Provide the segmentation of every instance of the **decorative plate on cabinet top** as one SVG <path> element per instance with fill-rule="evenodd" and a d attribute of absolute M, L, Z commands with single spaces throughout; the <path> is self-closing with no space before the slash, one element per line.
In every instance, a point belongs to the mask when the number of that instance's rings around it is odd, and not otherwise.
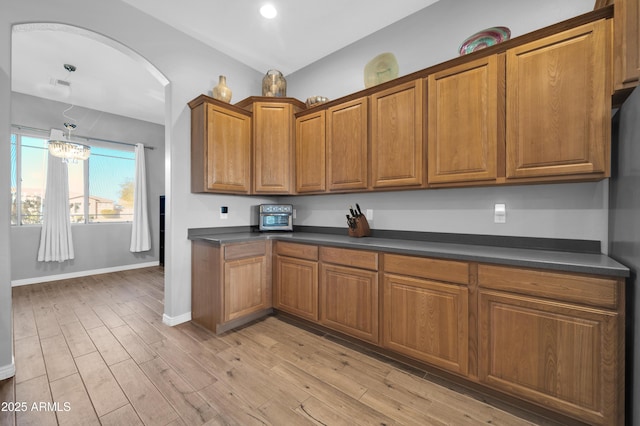
<path fill-rule="evenodd" d="M 389 81 L 398 77 L 399 71 L 397 60 L 393 53 L 382 53 L 367 63 L 364 69 L 364 78 L 365 88 L 367 88 Z"/>
<path fill-rule="evenodd" d="M 510 39 L 511 33 L 510 28 L 502 26 L 485 29 L 470 36 L 462 42 L 459 48 L 459 54 L 464 55 L 499 43 Z"/>

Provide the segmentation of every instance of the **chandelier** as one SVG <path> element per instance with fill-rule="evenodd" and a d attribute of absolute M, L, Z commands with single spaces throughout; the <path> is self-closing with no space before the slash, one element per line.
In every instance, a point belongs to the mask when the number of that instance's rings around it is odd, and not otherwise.
<path fill-rule="evenodd" d="M 71 137 L 71 130 L 75 129 L 77 125 L 70 123 L 64 123 L 65 128 L 68 130 L 68 138 L 64 137 L 63 132 L 55 129 L 51 129 L 50 139 L 48 142 L 48 149 L 50 154 L 56 157 L 62 158 L 64 162 L 70 162 L 74 163 L 80 160 L 87 160 L 90 155 L 90 147 L 86 145 L 73 142 L 70 141 Z"/>
<path fill-rule="evenodd" d="M 87 160 L 90 155 L 90 146 L 77 143 L 71 141 L 71 131 L 76 129 L 76 124 L 65 122 L 64 125 L 68 132 L 66 139 L 62 130 L 51 129 L 50 136 L 48 143 L 48 150 L 51 155 L 61 158 L 66 163 L 71 162 L 75 163 L 79 160 Z M 76 71 L 76 66 L 69 64 L 63 64 L 64 69 L 70 74 Z M 63 80 L 56 80 L 56 84 L 60 84 L 66 86 L 71 90 L 71 82 L 67 79 Z M 74 119 L 66 115 L 66 112 L 73 108 L 73 103 L 62 113 L 64 117 L 72 120 Z"/>

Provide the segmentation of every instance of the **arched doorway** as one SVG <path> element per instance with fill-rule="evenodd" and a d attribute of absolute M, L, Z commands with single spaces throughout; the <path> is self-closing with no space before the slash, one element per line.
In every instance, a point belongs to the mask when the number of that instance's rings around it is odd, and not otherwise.
<path fill-rule="evenodd" d="M 156 164 L 148 174 L 153 173 L 154 190 L 150 191 L 156 196 L 148 202 L 157 207 L 159 195 L 163 194 L 166 181 L 164 159 L 165 94 L 169 91 L 169 80 L 152 64 L 139 54 L 121 43 L 95 32 L 76 26 L 54 23 L 15 24 L 12 29 L 12 130 L 23 128 L 36 131 L 60 127 L 68 114 L 81 123 L 77 134 L 92 137 L 96 135 L 107 141 L 122 141 L 126 136 L 118 137 L 119 131 L 136 134 L 136 123 L 148 128 L 161 127 L 160 135 L 161 141 L 147 155 L 147 165 L 150 161 Z M 16 263 L 16 259 L 31 258 L 30 249 L 20 246 L 11 248 L 12 266 L 12 282 L 17 274 L 24 278 L 36 280 L 48 276 L 67 277 L 89 275 L 98 270 L 116 270 L 120 266 L 130 269 L 151 263 L 149 256 L 122 255 L 116 252 L 101 253 L 106 263 L 88 262 L 79 258 L 71 265 L 41 267 L 26 263 Z M 102 234 L 88 235 L 86 229 L 84 240 L 95 241 L 114 233 L 103 229 Z M 154 211 L 153 231 L 157 245 L 158 226 L 157 209 L 149 209 Z M 81 247 L 75 251 L 81 254 L 91 253 L 91 249 Z M 30 238 L 13 238 L 11 243 L 28 241 Z M 65 64 L 73 64 L 77 71 L 68 72 Z M 23 108 L 14 108 L 19 96 Z M 25 124 L 27 114 L 33 114 L 31 122 Z M 12 227 L 12 233 L 21 232 Z M 136 135 L 148 132 L 147 128 Z"/>

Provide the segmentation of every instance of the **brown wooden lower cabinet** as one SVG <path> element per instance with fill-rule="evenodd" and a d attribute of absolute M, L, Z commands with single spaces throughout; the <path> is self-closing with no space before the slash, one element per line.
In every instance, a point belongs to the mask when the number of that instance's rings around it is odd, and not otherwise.
<path fill-rule="evenodd" d="M 320 284 L 320 323 L 325 326 L 372 343 L 378 343 L 379 339 L 378 298 L 378 271 L 336 264 L 324 263 L 328 261 L 360 265 L 364 267 L 368 264 L 372 268 L 377 268 L 377 254 L 373 252 L 321 247 Z"/>
<path fill-rule="evenodd" d="M 264 241 L 230 244 L 218 246 L 202 241 L 192 241 L 192 320 L 206 328 L 218 333 L 226 331 L 266 314 L 272 308 L 271 281 L 271 243 Z"/>
<path fill-rule="evenodd" d="M 274 307 L 305 319 L 317 322 L 319 318 L 318 313 L 318 247 L 284 242 L 277 242 L 274 276 Z"/>
<path fill-rule="evenodd" d="M 387 348 L 456 373 L 466 375 L 468 367 L 468 291 L 466 287 L 423 279 L 389 274 L 384 274 L 383 319 L 383 346 Z"/>
<path fill-rule="evenodd" d="M 621 281 L 580 275 L 481 265 L 479 269 L 479 378 L 482 383 L 551 409 L 559 411 L 591 424 L 604 425 L 624 424 L 624 293 Z M 545 285 L 550 282 L 558 282 L 564 276 L 564 289 L 568 298 L 574 299 L 580 296 L 579 279 L 585 280 L 584 294 L 590 305 L 600 304 L 605 307 L 583 305 L 560 300 L 562 295 Z M 512 286 L 513 292 L 498 291 L 493 288 L 507 288 Z M 612 301 L 618 301 L 613 309 L 605 309 Z M 599 286 L 592 286 L 599 280 Z"/>
<path fill-rule="evenodd" d="M 625 280 L 621 278 L 440 259 L 277 241 L 273 259 L 274 305 L 277 309 L 386 349 L 397 354 L 450 372 L 460 377 L 551 411 L 594 425 L 619 425 L 624 423 Z M 196 322 L 217 332 L 225 331 L 269 312 L 271 305 L 271 240 L 216 246 L 204 242 L 193 241 L 192 319 Z"/>
<path fill-rule="evenodd" d="M 323 264 L 321 268 L 321 312 L 320 323 L 336 330 L 374 343 L 378 343 L 378 276 L 377 272 L 341 266 Z"/>

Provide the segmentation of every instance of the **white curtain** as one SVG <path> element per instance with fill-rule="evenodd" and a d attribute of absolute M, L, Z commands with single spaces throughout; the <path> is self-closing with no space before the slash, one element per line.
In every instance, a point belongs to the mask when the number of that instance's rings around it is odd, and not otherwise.
<path fill-rule="evenodd" d="M 43 212 L 43 219 L 38 256 L 38 261 L 48 262 L 52 261 L 63 262 L 69 259 L 74 259 L 74 253 L 70 220 L 68 174 L 67 164 L 60 158 L 48 154 L 47 174 Z"/>
<path fill-rule="evenodd" d="M 141 252 L 150 250 L 151 246 L 148 216 L 147 201 L 146 175 L 145 166 L 144 145 L 139 143 L 135 148 L 135 156 L 136 166 L 134 186 L 134 205 L 132 231 L 130 250 L 132 252 Z"/>

